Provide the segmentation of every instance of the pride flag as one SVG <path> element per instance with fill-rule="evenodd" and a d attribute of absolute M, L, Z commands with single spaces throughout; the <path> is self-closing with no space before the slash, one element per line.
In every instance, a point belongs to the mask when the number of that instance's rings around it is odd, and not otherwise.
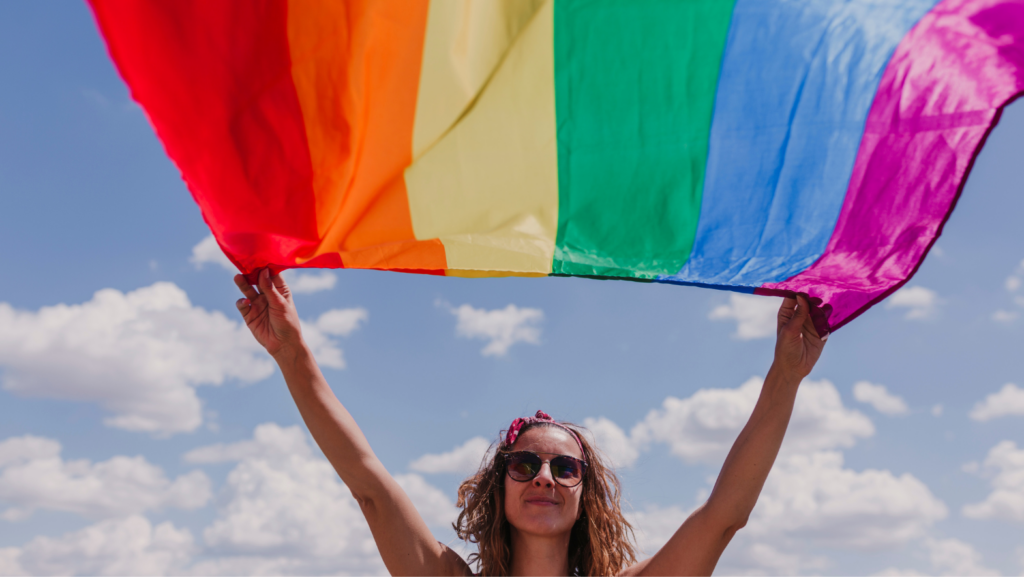
<path fill-rule="evenodd" d="M 901 286 L 918 268 L 951 212 L 977 154 L 1006 104 L 1024 91 L 1024 0 L 348 0 L 144 1 L 90 0 L 113 59 L 179 169 L 222 249 L 241 271 L 303 267 L 365 268 L 467 277 L 568 275 L 684 284 L 770 295 L 805 293 L 811 297 L 819 330 L 835 330 Z"/>

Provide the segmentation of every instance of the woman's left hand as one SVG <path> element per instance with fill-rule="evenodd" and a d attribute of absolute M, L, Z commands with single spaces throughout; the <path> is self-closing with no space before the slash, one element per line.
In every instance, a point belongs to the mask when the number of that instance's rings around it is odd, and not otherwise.
<path fill-rule="evenodd" d="M 787 375 L 801 380 L 810 373 L 820 356 L 828 335 L 823 338 L 818 335 L 810 315 L 810 306 L 805 296 L 799 295 L 795 298 L 787 297 L 783 301 L 778 313 L 777 330 L 777 341 L 775 351 L 775 367 Z"/>

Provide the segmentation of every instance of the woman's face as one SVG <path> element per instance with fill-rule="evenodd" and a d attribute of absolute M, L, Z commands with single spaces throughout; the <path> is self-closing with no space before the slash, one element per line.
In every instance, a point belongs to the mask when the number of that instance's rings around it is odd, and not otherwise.
<path fill-rule="evenodd" d="M 518 482 L 505 475 L 505 516 L 513 528 L 522 533 L 548 537 L 569 532 L 581 514 L 580 501 L 585 480 L 570 489 L 555 482 L 552 476 L 549 463 L 544 463 L 538 475 L 530 481 Z M 571 456 L 582 460 L 583 456 L 577 443 L 569 433 L 557 427 L 549 426 L 536 426 L 520 434 L 513 446 L 513 451 L 530 451 L 540 454 L 542 459 L 550 459 L 556 454 Z"/>

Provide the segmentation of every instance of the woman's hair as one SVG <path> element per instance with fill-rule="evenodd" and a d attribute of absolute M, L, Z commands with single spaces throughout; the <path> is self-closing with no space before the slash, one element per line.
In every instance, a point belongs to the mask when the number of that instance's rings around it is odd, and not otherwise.
<path fill-rule="evenodd" d="M 599 452 L 593 448 L 578 426 L 568 423 L 561 423 L 576 432 L 588 466 L 582 482 L 581 513 L 571 531 L 569 547 L 569 570 L 573 575 L 612 575 L 636 561 L 633 530 L 622 514 L 620 506 L 620 484 L 612 469 L 605 465 Z M 477 564 L 481 575 L 509 575 L 512 560 L 510 527 L 505 515 L 505 462 L 502 454 L 512 450 L 502 436 L 494 453 L 476 474 L 464 481 L 459 488 L 457 505 L 462 509 L 453 527 L 460 538 L 478 544 L 478 552 L 471 554 L 468 561 Z M 541 421 L 525 425 L 519 433 L 538 426 L 555 426 Z"/>

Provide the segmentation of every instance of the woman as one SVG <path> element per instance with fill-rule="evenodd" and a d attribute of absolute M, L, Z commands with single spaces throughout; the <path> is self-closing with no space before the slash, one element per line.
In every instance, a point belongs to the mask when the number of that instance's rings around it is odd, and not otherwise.
<path fill-rule="evenodd" d="M 816 363 L 824 344 L 812 325 L 806 298 L 785 298 L 779 312 L 775 357 L 751 417 L 733 445 L 708 501 L 695 510 L 657 554 L 636 564 L 629 536 L 631 529 L 618 508 L 618 482 L 574 426 L 556 421 L 539 411 L 535 417 L 514 420 L 491 461 L 459 488 L 459 506 L 464 508 L 455 527 L 462 537 L 478 543 L 480 567 L 484 574 L 537 575 L 602 574 L 637 575 L 709 575 L 734 534 L 745 525 L 778 452 L 792 412 L 798 385 Z M 469 565 L 455 552 L 435 540 L 411 501 L 375 456 L 361 430 L 330 389 L 302 338 L 299 319 L 289 290 L 280 275 L 261 270 L 256 289 L 239 274 L 234 280 L 244 295 L 236 304 L 256 340 L 276 359 L 308 429 L 358 503 L 368 523 L 386 567 L 394 575 L 473 575 Z"/>

